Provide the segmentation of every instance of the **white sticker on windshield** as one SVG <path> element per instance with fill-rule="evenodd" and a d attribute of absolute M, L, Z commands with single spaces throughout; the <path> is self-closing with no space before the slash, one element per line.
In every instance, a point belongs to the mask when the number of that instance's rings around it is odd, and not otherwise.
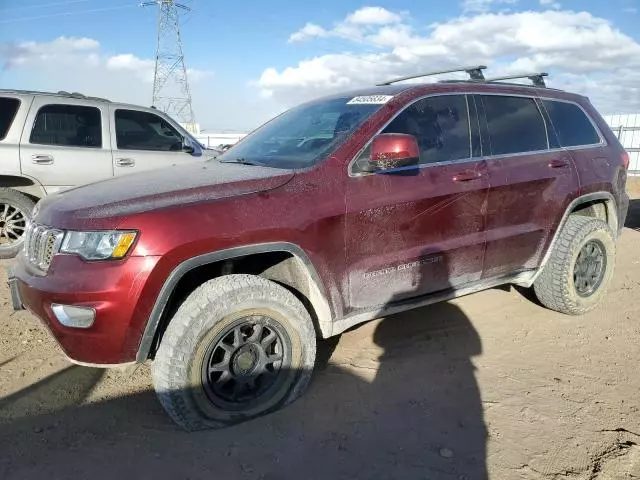
<path fill-rule="evenodd" d="M 385 104 L 394 97 L 391 95 L 369 95 L 365 96 L 358 96 L 353 98 L 346 103 L 348 104 Z"/>

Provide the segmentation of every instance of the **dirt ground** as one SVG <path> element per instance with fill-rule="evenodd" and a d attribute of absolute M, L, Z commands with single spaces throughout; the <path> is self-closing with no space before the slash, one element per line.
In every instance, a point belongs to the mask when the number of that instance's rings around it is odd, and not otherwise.
<path fill-rule="evenodd" d="M 363 325 L 320 347 L 322 355 L 309 392 L 302 399 L 280 412 L 224 430 L 186 433 L 178 429 L 164 413 L 151 390 L 149 371 L 146 365 L 133 372 L 70 366 L 49 334 L 28 313 L 12 313 L 6 289 L 0 289 L 0 479 L 106 479 L 117 478 L 192 479 L 465 479 L 619 479 L 640 478 L 640 296 L 640 230 L 640 201 L 634 202 L 620 243 L 616 276 L 602 307 L 577 319 L 545 310 L 526 292 L 513 288 L 495 289 Z"/>

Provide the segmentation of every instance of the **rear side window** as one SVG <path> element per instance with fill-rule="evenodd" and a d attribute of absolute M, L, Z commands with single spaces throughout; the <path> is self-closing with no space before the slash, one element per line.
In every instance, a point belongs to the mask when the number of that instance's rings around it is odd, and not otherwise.
<path fill-rule="evenodd" d="M 558 136 L 561 147 L 573 147 L 577 146 L 598 144 L 601 140 L 591 121 L 587 117 L 583 110 L 578 106 L 574 104 L 565 102 L 549 100 L 542 100 Z"/>
<path fill-rule="evenodd" d="M 495 155 L 522 153 L 545 150 L 549 148 L 544 120 L 533 98 L 504 96 L 482 95 L 480 99 L 484 107 L 490 139 L 491 153 Z"/>
<path fill-rule="evenodd" d="M 6 136 L 18 110 L 20 103 L 19 99 L 9 98 L 0 98 L 0 140 L 3 140 Z"/>
<path fill-rule="evenodd" d="M 71 105 L 52 104 L 41 107 L 38 111 L 30 137 L 30 143 L 34 144 L 83 147 L 98 148 L 102 146 L 101 117 L 100 109 L 94 107 Z"/>
<path fill-rule="evenodd" d="M 387 126 L 382 133 L 399 133 L 410 134 L 416 137 L 420 150 L 420 163 L 433 163 L 471 158 L 471 145 L 467 101 L 465 95 L 448 95 L 431 97 L 417 101 L 406 109 Z"/>
<path fill-rule="evenodd" d="M 159 116 L 151 113 L 139 111 L 117 109 L 115 113 L 116 140 L 118 149 L 144 150 L 157 151 L 182 151 L 183 145 L 183 141 L 182 137 L 175 128 L 171 126 L 168 122 Z"/>

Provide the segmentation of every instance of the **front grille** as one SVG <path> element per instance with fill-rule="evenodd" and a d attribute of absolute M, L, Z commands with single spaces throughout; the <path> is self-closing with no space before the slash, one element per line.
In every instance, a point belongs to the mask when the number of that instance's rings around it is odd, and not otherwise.
<path fill-rule="evenodd" d="M 44 226 L 31 223 L 28 228 L 25 235 L 24 250 L 25 256 L 28 262 L 43 273 L 47 273 L 52 260 L 60 245 L 63 235 L 62 231 Z"/>

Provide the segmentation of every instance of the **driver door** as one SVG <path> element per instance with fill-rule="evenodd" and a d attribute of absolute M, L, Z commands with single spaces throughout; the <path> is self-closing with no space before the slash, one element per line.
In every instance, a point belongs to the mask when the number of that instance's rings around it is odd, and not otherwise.
<path fill-rule="evenodd" d="M 410 134 L 416 137 L 420 150 L 420 166 L 369 174 L 359 167 L 369 156 L 367 148 L 353 162 L 347 184 L 346 215 L 346 255 L 349 272 L 350 305 L 355 309 L 372 309 L 410 298 L 463 287 L 481 278 L 485 245 L 485 221 L 489 184 L 486 162 L 480 158 L 475 105 L 464 95 L 440 95 L 416 101 L 399 114 L 381 133 Z"/>
<path fill-rule="evenodd" d="M 110 111 L 111 133 L 111 145 L 113 156 L 113 169 L 116 176 L 147 170 L 156 169 L 178 164 L 192 162 L 198 158 L 182 150 L 182 136 L 172 125 L 159 115 L 143 110 L 139 110 L 132 108 L 122 108 L 111 106 Z"/>

